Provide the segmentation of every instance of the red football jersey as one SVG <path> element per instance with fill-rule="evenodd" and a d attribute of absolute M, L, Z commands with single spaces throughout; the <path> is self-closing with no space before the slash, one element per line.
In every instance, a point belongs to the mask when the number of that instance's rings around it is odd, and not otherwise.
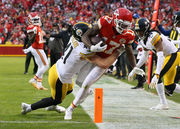
<path fill-rule="evenodd" d="M 32 33 L 36 34 L 35 40 L 32 45 L 33 48 L 36 49 L 43 49 L 43 36 L 42 31 L 40 27 L 40 26 L 33 25 L 29 25 L 27 28 L 27 33 L 34 32 Z"/>
<path fill-rule="evenodd" d="M 113 29 L 112 20 L 112 18 L 108 16 L 105 16 L 101 17 L 98 21 L 98 25 L 100 29 L 100 31 L 99 36 L 103 38 L 104 39 L 106 44 L 107 44 L 107 49 L 103 52 L 98 52 L 97 55 L 99 55 L 99 56 L 104 58 L 110 56 L 116 49 L 124 44 L 131 44 L 134 40 L 135 36 L 134 31 L 130 30 L 131 29 L 125 30 L 124 30 L 122 34 L 116 34 Z"/>

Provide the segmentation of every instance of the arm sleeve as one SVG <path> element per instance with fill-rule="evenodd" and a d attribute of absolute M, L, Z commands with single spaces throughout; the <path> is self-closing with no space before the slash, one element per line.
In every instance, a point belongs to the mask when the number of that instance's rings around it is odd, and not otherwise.
<path fill-rule="evenodd" d="M 136 65 L 136 67 L 140 68 L 146 61 L 148 59 L 149 51 L 145 51 L 145 49 L 141 57 Z"/>
<path fill-rule="evenodd" d="M 159 51 L 158 53 L 157 51 L 157 63 L 156 70 L 156 74 L 160 74 L 161 70 L 163 66 L 165 57 L 164 58 L 163 51 Z"/>
<path fill-rule="evenodd" d="M 60 34 L 51 34 L 50 37 L 58 38 L 62 38 L 62 32 L 58 33 Z"/>
<path fill-rule="evenodd" d="M 170 36 L 171 30 L 165 30 L 162 25 L 159 25 L 158 28 L 162 34 L 164 34 L 166 36 Z"/>

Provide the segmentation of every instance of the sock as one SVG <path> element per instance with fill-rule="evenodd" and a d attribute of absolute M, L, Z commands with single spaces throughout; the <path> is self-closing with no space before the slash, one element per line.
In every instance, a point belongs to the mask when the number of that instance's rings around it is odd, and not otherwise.
<path fill-rule="evenodd" d="M 77 107 L 80 103 L 80 99 L 81 99 L 84 93 L 85 89 L 83 86 L 82 88 L 80 88 L 75 98 L 72 103 L 73 103 L 72 107 L 73 109 L 73 106 Z"/>
<path fill-rule="evenodd" d="M 174 91 L 174 92 L 179 93 L 180 93 L 180 85 L 176 83 L 176 87 Z"/>
<path fill-rule="evenodd" d="M 167 106 L 167 102 L 164 90 L 164 86 L 163 83 L 158 83 L 156 87 L 156 89 L 160 99 L 160 104 L 166 104 Z"/>
<path fill-rule="evenodd" d="M 33 104 L 31 104 L 31 109 L 34 110 L 41 108 L 44 108 L 49 106 L 54 105 L 54 99 L 53 101 L 52 97 L 47 97 L 49 98 L 45 98 Z"/>

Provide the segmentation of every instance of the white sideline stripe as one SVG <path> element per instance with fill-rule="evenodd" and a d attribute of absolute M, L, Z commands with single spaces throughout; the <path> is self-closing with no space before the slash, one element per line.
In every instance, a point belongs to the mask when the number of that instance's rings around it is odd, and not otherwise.
<path fill-rule="evenodd" d="M 12 124 L 17 123 L 23 124 L 26 123 L 76 123 L 74 124 L 78 123 L 76 124 L 83 123 L 89 123 L 91 122 L 86 122 L 72 121 L 0 121 L 0 123 L 14 123 Z"/>
<path fill-rule="evenodd" d="M 103 76 L 98 82 L 94 84 L 91 88 L 103 88 L 103 123 L 96 123 L 97 127 L 100 129 L 155 129 L 180 129 L 180 119 L 176 119 L 169 116 L 180 116 L 180 104 L 174 102 L 170 100 L 168 100 L 169 110 L 159 110 L 155 111 L 153 110 L 149 110 L 149 108 L 158 104 L 159 102 L 159 98 L 157 95 L 147 92 L 143 90 L 132 90 L 131 88 L 132 86 L 117 79 L 107 76 Z M 94 117 L 94 95 L 90 95 L 81 105 L 91 118 L 93 121 Z M 78 91 L 79 87 L 75 85 L 73 92 L 76 95 Z"/>

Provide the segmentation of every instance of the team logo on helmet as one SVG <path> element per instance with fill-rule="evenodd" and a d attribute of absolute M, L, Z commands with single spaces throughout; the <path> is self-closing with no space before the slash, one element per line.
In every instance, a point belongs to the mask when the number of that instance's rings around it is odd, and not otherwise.
<path fill-rule="evenodd" d="M 76 32 L 77 37 L 78 36 L 82 36 L 82 32 L 83 33 L 81 29 L 77 29 Z"/>

